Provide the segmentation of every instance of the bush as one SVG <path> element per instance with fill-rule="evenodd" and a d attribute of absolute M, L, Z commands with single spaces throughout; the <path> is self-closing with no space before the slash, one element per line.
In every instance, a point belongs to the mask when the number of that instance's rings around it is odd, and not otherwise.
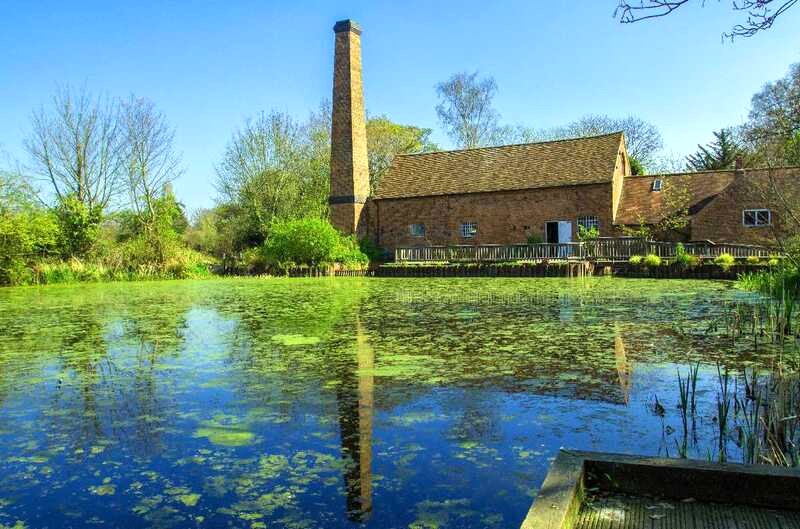
<path fill-rule="evenodd" d="M 299 265 L 316 266 L 335 263 L 356 264 L 366 264 L 370 260 L 361 250 L 354 237 L 343 237 L 326 219 L 312 218 L 272 222 L 266 243 L 263 248 L 264 254 L 270 262 L 281 268 L 286 268 Z"/>
<path fill-rule="evenodd" d="M 768 266 L 773 267 L 775 267 L 779 265 L 780 263 L 780 259 L 776 257 L 772 257 L 767 261 Z"/>
<path fill-rule="evenodd" d="M 0 285 L 28 284 L 34 281 L 31 265 L 36 262 L 58 251 L 59 231 L 56 219 L 50 212 L 40 209 L 31 209 L 19 211 L 10 210 L 0 211 Z"/>
<path fill-rule="evenodd" d="M 676 245 L 676 250 L 675 263 L 682 267 L 687 268 L 691 268 L 695 267 L 699 265 L 700 261 L 699 257 L 689 253 L 686 251 L 684 246 L 681 242 Z"/>
<path fill-rule="evenodd" d="M 642 264 L 643 258 L 641 255 L 634 255 L 629 258 L 628 262 L 632 265 L 638 266 L 638 265 Z"/>
<path fill-rule="evenodd" d="M 749 265 L 757 265 L 761 263 L 760 257 L 756 256 L 748 256 L 746 259 L 746 263 Z"/>
<path fill-rule="evenodd" d="M 729 270 L 736 262 L 735 258 L 731 254 L 723 253 L 714 259 L 714 263 L 721 267 L 725 271 Z"/>
<path fill-rule="evenodd" d="M 587 228 L 582 225 L 578 225 L 578 237 L 580 241 L 591 241 L 595 240 L 600 236 L 598 228 L 594 226 Z"/>
<path fill-rule="evenodd" d="M 659 267 L 662 263 L 662 258 L 657 255 L 653 254 L 649 254 L 643 258 L 643 262 L 646 267 Z"/>
<path fill-rule="evenodd" d="M 59 246 L 64 256 L 86 256 L 92 248 L 98 237 L 102 215 L 102 208 L 98 206 L 89 207 L 80 201 L 72 194 L 61 199 L 55 210 L 55 214 L 58 221 L 60 236 Z"/>

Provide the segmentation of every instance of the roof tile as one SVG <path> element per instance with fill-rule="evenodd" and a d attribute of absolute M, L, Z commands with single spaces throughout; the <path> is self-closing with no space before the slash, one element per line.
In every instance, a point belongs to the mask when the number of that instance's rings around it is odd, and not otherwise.
<path fill-rule="evenodd" d="M 498 191 L 608 182 L 612 180 L 618 152 L 622 141 L 622 132 L 605 135 L 557 141 L 396 156 L 391 166 L 384 176 L 374 198 L 381 199 Z"/>

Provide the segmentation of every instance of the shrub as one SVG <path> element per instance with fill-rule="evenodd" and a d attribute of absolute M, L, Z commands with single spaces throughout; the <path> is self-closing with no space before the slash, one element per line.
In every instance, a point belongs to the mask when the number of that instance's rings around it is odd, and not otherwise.
<path fill-rule="evenodd" d="M 748 256 L 746 259 L 746 263 L 749 265 L 757 265 L 761 263 L 760 257 L 756 256 Z"/>
<path fill-rule="evenodd" d="M 775 267 L 779 265 L 780 264 L 780 260 L 776 257 L 772 257 L 767 261 L 768 266 L 773 267 Z"/>
<path fill-rule="evenodd" d="M 361 250 L 354 237 L 342 237 L 336 229 L 325 219 L 313 218 L 295 220 L 275 221 L 271 226 L 269 235 L 263 249 L 265 257 L 280 268 L 285 268 L 297 265 L 317 266 L 336 262 L 350 264 L 365 264 L 370 260 Z"/>
<path fill-rule="evenodd" d="M 688 253 L 682 243 L 677 243 L 676 250 L 675 263 L 682 267 L 687 268 L 692 268 L 698 266 L 700 262 L 700 260 L 698 256 Z"/>
<path fill-rule="evenodd" d="M 60 200 L 55 210 L 60 232 L 60 247 L 63 254 L 69 257 L 87 255 L 96 241 L 98 236 L 102 217 L 102 208 L 98 206 L 88 207 L 73 195 L 69 195 Z"/>
<path fill-rule="evenodd" d="M 735 258 L 731 254 L 723 253 L 714 259 L 714 263 L 721 267 L 725 271 L 729 270 L 736 262 Z"/>
<path fill-rule="evenodd" d="M 594 226 L 587 228 L 582 225 L 578 225 L 578 237 L 580 241 L 591 241 L 596 240 L 599 236 L 599 232 L 598 227 Z"/>
<path fill-rule="evenodd" d="M 372 240 L 367 237 L 363 237 L 359 242 L 359 247 L 362 253 L 366 255 L 370 261 L 386 260 L 388 251 L 376 245 Z"/>
<path fill-rule="evenodd" d="M 662 265 L 662 258 L 657 255 L 653 254 L 649 254 L 644 257 L 643 262 L 646 267 L 657 267 Z"/>
<path fill-rule="evenodd" d="M 637 266 L 641 264 L 643 260 L 643 256 L 639 255 L 634 255 L 629 258 L 628 262 L 632 265 L 636 265 Z"/>
<path fill-rule="evenodd" d="M 35 262 L 57 251 L 57 245 L 59 238 L 59 231 L 56 219 L 50 212 L 40 209 L 28 209 L 20 211 L 0 211 L 0 284 L 10 285 L 30 283 L 34 281 L 31 265 Z"/>

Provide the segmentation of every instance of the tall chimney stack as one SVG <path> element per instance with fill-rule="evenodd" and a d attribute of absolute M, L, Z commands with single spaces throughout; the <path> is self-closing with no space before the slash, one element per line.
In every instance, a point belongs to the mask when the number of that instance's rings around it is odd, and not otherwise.
<path fill-rule="evenodd" d="M 332 121 L 330 213 L 332 224 L 345 235 L 355 234 L 360 237 L 365 235 L 365 224 L 362 220 L 364 206 L 369 194 L 369 175 L 366 130 L 361 65 L 360 27 L 353 20 L 342 20 L 334 25 L 335 43 Z"/>

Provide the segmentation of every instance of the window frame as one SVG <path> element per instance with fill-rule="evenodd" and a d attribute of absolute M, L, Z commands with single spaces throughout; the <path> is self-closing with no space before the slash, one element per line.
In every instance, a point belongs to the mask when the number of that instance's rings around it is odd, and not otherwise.
<path fill-rule="evenodd" d="M 409 226 L 409 236 L 419 238 L 424 238 L 426 234 L 426 228 L 424 223 L 410 223 Z M 421 228 L 417 231 L 419 232 L 415 231 L 415 227 Z"/>
<path fill-rule="evenodd" d="M 770 209 L 766 208 L 750 208 L 742 210 L 742 225 L 746 228 L 758 228 L 767 227 L 772 225 L 772 213 Z M 759 222 L 759 213 L 767 213 L 767 222 Z M 753 214 L 753 223 L 748 223 L 746 219 L 748 214 Z"/>
<path fill-rule="evenodd" d="M 576 218 L 576 226 L 583 226 L 587 230 L 591 229 L 592 227 L 596 228 L 599 234 L 600 228 L 600 224 L 598 215 L 581 215 Z M 588 219 L 594 220 L 591 222 L 587 223 L 581 222 Z"/>
<path fill-rule="evenodd" d="M 663 188 L 663 179 L 659 178 L 655 178 L 652 183 L 651 190 L 653 192 L 661 192 Z"/>
<path fill-rule="evenodd" d="M 459 233 L 462 239 L 473 239 L 476 237 L 478 230 L 478 223 L 474 221 L 465 221 L 460 223 Z M 472 231 L 468 232 L 464 229 L 469 226 L 471 226 L 471 230 Z"/>

